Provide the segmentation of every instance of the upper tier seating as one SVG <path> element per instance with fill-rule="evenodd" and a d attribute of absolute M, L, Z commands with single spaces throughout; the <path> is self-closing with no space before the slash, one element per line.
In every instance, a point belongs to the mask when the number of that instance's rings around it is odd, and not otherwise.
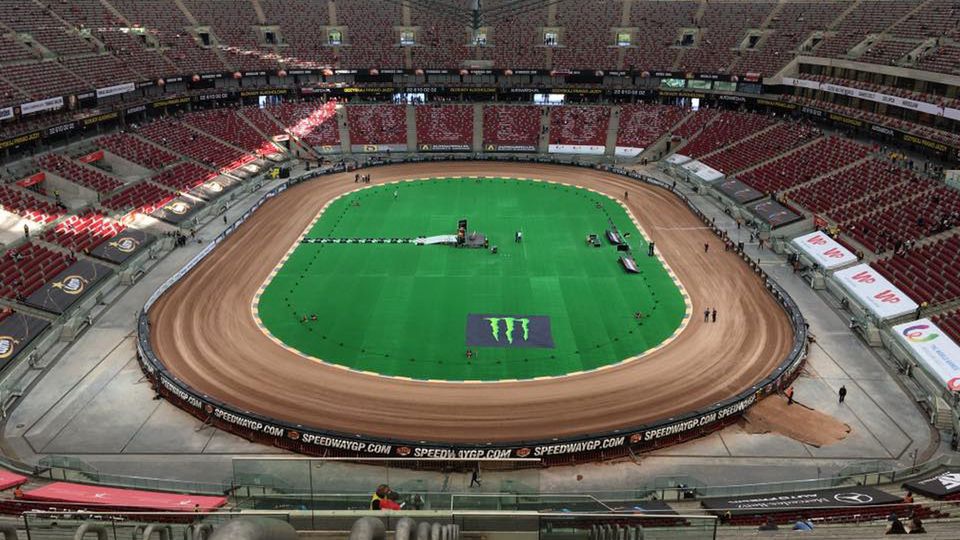
<path fill-rule="evenodd" d="M 217 176 L 217 174 L 196 164 L 189 162 L 183 162 L 163 171 L 152 178 L 152 181 L 169 187 L 181 192 L 190 190 Z"/>
<path fill-rule="evenodd" d="M 123 231 L 125 227 L 120 223 L 108 219 L 104 215 L 94 211 L 87 211 L 82 214 L 71 216 L 57 224 L 55 228 L 48 230 L 43 237 L 44 241 L 62 246 L 75 252 L 86 252 L 92 249 Z"/>
<path fill-rule="evenodd" d="M 773 124 L 774 120 L 766 116 L 725 111 L 720 113 L 716 119 L 680 150 L 681 154 L 694 158 L 698 158 L 723 147 L 755 134 Z"/>
<path fill-rule="evenodd" d="M 440 12 L 415 4 L 411 4 L 411 20 L 412 24 L 421 28 L 416 47 L 410 48 L 413 67 L 456 68 L 461 67 L 463 60 L 472 56 L 472 52 L 467 46 L 469 39 L 468 29 L 463 20 L 457 21 Z"/>
<path fill-rule="evenodd" d="M 625 51 L 624 68 L 671 71 L 682 48 L 674 47 L 679 28 L 695 26 L 694 17 L 700 4 L 693 1 L 673 1 L 669 2 L 651 2 L 643 5 L 641 9 L 631 9 L 630 26 L 642 28 L 642 31 L 633 36 L 632 46 Z"/>
<path fill-rule="evenodd" d="M 29 242 L 16 248 L 6 251 L 0 258 L 0 297 L 15 299 L 24 299 L 48 282 L 60 272 L 69 266 L 74 260 L 65 254 L 50 250 Z"/>
<path fill-rule="evenodd" d="M 175 198 L 176 194 L 147 182 L 139 182 L 130 186 L 102 202 L 102 206 L 115 210 L 133 209 L 148 214 L 167 203 Z"/>
<path fill-rule="evenodd" d="M 48 97 L 77 92 L 90 89 L 90 85 L 64 68 L 60 63 L 47 61 L 37 63 L 3 66 L 2 71 L 2 77 L 12 85 L 31 98 L 37 100 Z"/>
<path fill-rule="evenodd" d="M 5 35 L 0 35 L 0 58 L 4 62 L 12 62 L 30 60 L 38 58 L 32 51 L 21 43 L 12 39 Z"/>
<path fill-rule="evenodd" d="M 105 43 L 106 49 L 132 70 L 144 77 L 154 80 L 163 78 L 173 73 L 179 72 L 179 67 L 166 58 L 159 48 L 146 48 L 140 37 L 133 34 L 108 29 L 98 33 L 98 38 Z"/>
<path fill-rule="evenodd" d="M 269 111 L 291 135 L 298 137 L 310 146 L 337 145 L 341 144 L 336 111 L 336 100 L 328 102 L 311 102 L 299 103 L 285 102 L 278 106 L 270 107 Z"/>
<path fill-rule="evenodd" d="M 316 0 L 259 0 L 269 24 L 275 24 L 280 26 L 286 46 L 279 51 L 290 67 L 303 68 L 318 68 L 335 63 L 336 56 L 334 47 L 328 45 L 328 38 L 324 32 L 318 31 L 318 27 L 329 25 L 328 9 L 316 9 Z"/>
<path fill-rule="evenodd" d="M 707 165 L 728 175 L 758 164 L 782 154 L 797 146 L 810 142 L 820 135 L 820 130 L 807 124 L 801 123 L 781 123 L 755 137 L 742 141 L 710 155 L 702 160 Z"/>
<path fill-rule="evenodd" d="M 508 11 L 495 27 L 495 31 L 489 42 L 490 47 L 481 47 L 478 52 L 483 60 L 492 60 L 495 68 L 526 69 L 546 67 L 545 48 L 538 30 L 547 25 L 547 8 L 540 6 L 530 6 L 521 13 L 512 13 Z M 483 3 L 488 9 L 496 9 L 512 2 L 510 0 L 488 0 Z"/>
<path fill-rule="evenodd" d="M 197 20 L 199 25 L 209 25 L 221 44 L 233 47 L 243 54 L 229 54 L 227 61 L 234 70 L 254 70 L 275 68 L 276 62 L 263 59 L 272 52 L 267 45 L 262 45 L 253 27 L 259 23 L 256 12 L 251 5 L 239 6 L 237 0 L 184 0 L 185 7 Z"/>
<path fill-rule="evenodd" d="M 539 139 L 541 128 L 541 108 L 528 105 L 507 106 L 493 105 L 488 105 L 483 107 L 483 140 L 484 144 L 499 146 L 521 146 L 536 149 Z"/>
<path fill-rule="evenodd" d="M 224 71 L 228 68 L 212 49 L 200 47 L 194 37 L 183 30 L 192 25 L 179 8 L 169 0 L 110 0 L 111 4 L 117 8 L 133 26 L 146 28 L 154 35 L 165 50 L 163 54 L 177 69 L 169 74 L 216 72 Z M 243 9 L 239 6 L 234 4 L 233 9 Z"/>
<path fill-rule="evenodd" d="M 407 140 L 406 108 L 402 105 L 353 105 L 347 107 L 350 141 L 352 145 L 377 144 L 406 144 Z"/>
<path fill-rule="evenodd" d="M 103 194 L 113 191 L 122 187 L 123 183 L 91 167 L 84 166 L 73 161 L 69 158 L 60 154 L 50 153 L 37 158 L 37 164 L 46 171 L 57 175 L 65 179 Z"/>
<path fill-rule="evenodd" d="M 855 46 L 866 38 L 870 34 L 877 34 L 882 32 L 917 6 L 921 0 L 866 0 L 856 4 L 852 11 L 846 15 L 826 38 L 814 49 L 813 54 L 817 56 L 843 58 Z"/>
<path fill-rule="evenodd" d="M 167 151 L 146 142 L 132 134 L 124 133 L 117 133 L 96 139 L 95 144 L 100 148 L 106 150 L 129 161 L 150 169 L 157 170 L 178 160 L 177 156 Z"/>
<path fill-rule="evenodd" d="M 389 68 L 402 68 L 404 63 L 404 54 L 399 46 L 400 36 L 393 28 L 402 22 L 400 3 L 385 0 L 367 0 L 363 2 L 341 2 L 336 4 L 339 24 L 347 26 L 346 39 L 350 46 L 341 49 L 343 63 L 355 66 Z"/>
<path fill-rule="evenodd" d="M 78 58 L 67 58 L 62 61 L 63 66 L 75 73 L 82 74 L 83 79 L 91 86 L 99 88 L 142 80 L 147 77 L 133 70 L 137 67 L 110 55 L 97 56 Z"/>
<path fill-rule="evenodd" d="M 190 113 L 183 117 L 183 121 L 234 146 L 260 156 L 268 156 L 278 153 L 278 149 L 272 144 L 266 140 L 239 115 L 237 109 L 225 108 Z"/>
<path fill-rule="evenodd" d="M 845 0 L 826 0 L 817 2 L 793 2 L 784 4 L 776 16 L 771 19 L 767 28 L 768 33 L 761 41 L 757 50 L 747 51 L 736 65 L 738 70 L 758 72 L 769 76 L 776 73 L 791 60 L 799 47 L 813 31 L 826 29 L 839 13 L 843 12 L 850 3 Z"/>
<path fill-rule="evenodd" d="M 917 43 L 909 41 L 905 41 L 884 40 L 870 46 L 857 60 L 877 64 L 894 64 L 901 60 L 911 51 L 917 47 Z"/>
<path fill-rule="evenodd" d="M 566 145 L 605 146 L 610 114 L 610 108 L 599 106 L 562 106 L 551 109 L 550 118 L 550 145 Z"/>
<path fill-rule="evenodd" d="M 960 8 L 955 0 L 929 0 L 923 3 L 922 8 L 913 12 L 907 17 L 891 27 L 887 31 L 896 36 L 917 39 L 923 39 L 931 36 L 954 39 L 960 37 Z"/>
<path fill-rule="evenodd" d="M 690 26 L 701 28 L 700 37 L 695 47 L 683 49 L 679 60 L 680 70 L 695 72 L 726 72 L 728 67 L 735 61 L 736 54 L 732 49 L 738 46 L 745 36 L 744 28 L 758 28 L 776 4 L 772 2 L 757 2 L 739 3 L 709 2 L 702 17 Z"/>
<path fill-rule="evenodd" d="M 689 111 L 680 107 L 655 104 L 632 104 L 621 107 L 616 145 L 622 147 L 645 148 L 649 146 L 659 139 L 678 123 Z"/>
<path fill-rule="evenodd" d="M 418 144 L 443 145 L 465 145 L 471 148 L 473 140 L 473 107 L 469 105 L 422 105 L 415 107 L 417 139 Z"/>
<path fill-rule="evenodd" d="M 63 55 L 94 53 L 96 49 L 92 42 L 79 36 L 74 30 L 65 25 L 50 13 L 49 9 L 31 1 L 11 1 L 3 3 L 3 8 L 0 12 L 0 22 L 16 32 L 29 34 L 37 42 L 47 49 L 55 53 Z"/>
<path fill-rule="evenodd" d="M 616 65 L 617 50 L 613 47 L 614 41 L 609 29 L 618 26 L 621 18 L 622 3 L 610 0 L 603 0 L 594 2 L 560 2 L 557 6 L 556 25 L 575 30 L 566 32 L 562 36 L 561 46 L 553 50 L 553 68 L 558 69 L 587 69 L 612 66 Z M 588 26 L 581 23 L 587 20 L 592 21 Z"/>
<path fill-rule="evenodd" d="M 63 210 L 56 206 L 30 194 L 28 190 L 18 190 L 10 186 L 0 185 L 0 205 L 5 210 L 41 224 L 46 224 L 54 221 L 64 214 Z"/>
<path fill-rule="evenodd" d="M 154 122 L 141 128 L 139 134 L 155 142 L 207 165 L 218 169 L 228 171 L 236 169 L 254 160 L 253 156 L 234 149 L 198 133 L 182 125 L 174 120 L 168 119 Z"/>
<path fill-rule="evenodd" d="M 920 59 L 918 63 L 918 67 L 924 70 L 952 74 L 960 73 L 960 45 L 938 47 L 936 50 Z"/>
<path fill-rule="evenodd" d="M 868 148 L 847 139 L 836 137 L 827 137 L 788 155 L 736 176 L 739 180 L 765 194 L 777 193 L 809 181 L 830 171 L 844 167 L 864 158 L 869 152 Z"/>

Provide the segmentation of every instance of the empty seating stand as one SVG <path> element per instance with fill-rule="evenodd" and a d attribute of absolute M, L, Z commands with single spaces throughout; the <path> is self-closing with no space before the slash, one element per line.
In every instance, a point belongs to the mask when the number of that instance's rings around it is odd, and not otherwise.
<path fill-rule="evenodd" d="M 764 193 L 777 193 L 807 182 L 832 171 L 849 165 L 865 157 L 869 151 L 868 147 L 840 137 L 826 137 L 808 146 L 737 176 L 739 180 Z"/>
<path fill-rule="evenodd" d="M 333 146 L 341 144 L 336 112 L 337 101 L 329 101 L 327 102 L 315 102 L 297 103 L 285 102 L 277 106 L 270 107 L 269 111 L 280 123 L 288 133 L 300 139 L 309 146 Z"/>
<path fill-rule="evenodd" d="M 463 146 L 470 150 L 473 140 L 473 107 L 469 105 L 420 105 L 415 107 L 417 143 L 421 144 L 458 147 Z"/>
<path fill-rule="evenodd" d="M 148 143 L 133 135 L 125 133 L 119 133 L 98 138 L 96 142 L 99 148 L 109 151 L 129 161 L 150 169 L 157 170 L 178 160 L 177 156 L 152 144 Z"/>
<path fill-rule="evenodd" d="M 678 123 L 690 110 L 670 105 L 650 104 L 641 103 L 622 106 L 620 114 L 616 146 L 632 148 L 646 148 L 658 140 Z"/>
<path fill-rule="evenodd" d="M 177 191 L 188 191 L 202 184 L 208 180 L 217 176 L 217 174 L 196 164 L 188 162 L 183 162 L 161 172 L 152 178 L 153 182 L 165 185 Z"/>
<path fill-rule="evenodd" d="M 21 190 L 5 185 L 0 185 L 0 205 L 5 210 L 41 224 L 46 224 L 54 221 L 64 214 L 62 209 L 56 206 L 30 194 L 27 190 Z"/>
<path fill-rule="evenodd" d="M 500 146 L 513 148 L 524 147 L 535 150 L 538 144 L 541 127 L 541 107 L 525 105 L 488 105 L 483 108 L 483 143 L 487 145 Z"/>
<path fill-rule="evenodd" d="M 102 206 L 115 210 L 126 210 L 131 209 L 148 214 L 175 198 L 177 194 L 148 182 L 139 182 L 128 187 L 102 202 Z"/>
<path fill-rule="evenodd" d="M 12 299 L 20 299 L 25 298 L 40 288 L 72 263 L 73 259 L 62 253 L 47 249 L 32 243 L 28 243 L 5 252 L 0 258 L 0 296 Z"/>
<path fill-rule="evenodd" d="M 154 142 L 209 166 L 226 171 L 230 171 L 243 166 L 255 160 L 254 156 L 232 148 L 203 135 L 182 125 L 176 120 L 168 119 L 154 122 L 141 128 L 139 134 Z"/>
<path fill-rule="evenodd" d="M 50 153 L 37 158 L 37 163 L 42 169 L 75 183 L 102 194 L 113 191 L 122 187 L 123 183 L 100 172 L 95 169 L 80 164 L 61 154 Z"/>
<path fill-rule="evenodd" d="M 62 246 L 77 253 L 89 251 L 105 241 L 114 237 L 126 228 L 121 224 L 109 219 L 96 211 L 88 211 L 80 215 L 71 216 L 57 224 L 55 228 L 48 230 L 43 237 L 44 241 Z"/>

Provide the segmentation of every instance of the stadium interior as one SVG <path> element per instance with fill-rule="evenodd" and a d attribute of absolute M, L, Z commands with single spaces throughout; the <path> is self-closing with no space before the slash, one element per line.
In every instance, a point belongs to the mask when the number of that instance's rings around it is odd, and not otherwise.
<path fill-rule="evenodd" d="M 960 0 L 0 0 L 0 531 L 6 539 L 124 538 L 278 540 L 297 538 L 618 540 L 763 537 L 866 538 L 924 530 L 931 538 L 960 538 Z M 676 321 L 632 361 L 556 378 L 509 375 L 482 384 L 459 375 L 379 383 L 367 368 L 334 367 L 311 387 L 250 372 L 284 372 L 290 358 L 261 354 L 268 347 L 298 352 L 264 328 L 255 304 L 295 251 L 326 209 L 405 201 L 414 190 L 357 188 L 366 174 L 378 185 L 437 178 L 518 178 L 557 183 L 607 199 L 640 233 L 621 239 L 614 223 L 586 239 L 631 273 L 650 256 L 676 285 Z M 677 382 L 629 393 L 625 364 L 660 365 L 674 346 L 688 360 L 660 370 Z M 303 409 L 285 416 L 255 403 L 268 388 Z M 437 397 L 422 395 L 423 410 L 409 403 L 423 383 L 441 385 Z M 333 340 L 317 350 L 369 351 Z M 578 332 L 557 326 L 554 335 L 571 341 Z M 608 393 L 586 388 L 587 380 L 610 385 Z M 629 323 L 642 324 L 652 313 L 637 310 Z M 481 349 L 467 343 L 467 365 Z M 393 402 L 374 396 L 404 390 Z M 368 301 L 347 288 L 340 296 Z"/>

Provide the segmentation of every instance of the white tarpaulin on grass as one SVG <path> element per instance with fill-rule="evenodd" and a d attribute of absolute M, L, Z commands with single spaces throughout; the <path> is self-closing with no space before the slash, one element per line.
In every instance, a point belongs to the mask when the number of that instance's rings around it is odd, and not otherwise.
<path fill-rule="evenodd" d="M 639 155 L 643 152 L 644 148 L 635 147 L 615 146 L 615 156 L 620 157 L 635 157 Z"/>
<path fill-rule="evenodd" d="M 937 326 L 930 320 L 925 318 L 892 327 L 895 336 L 906 346 L 929 373 L 937 377 L 951 391 L 960 391 L 960 347 Z"/>
<path fill-rule="evenodd" d="M 825 269 L 832 270 L 852 264 L 857 261 L 856 255 L 822 231 L 817 231 L 794 238 L 791 242 L 804 253 Z"/>
<path fill-rule="evenodd" d="M 724 174 L 718 170 L 714 169 L 703 163 L 695 160 L 696 161 L 691 161 L 683 165 L 682 168 L 692 173 L 705 182 L 713 182 L 724 178 Z"/>
<path fill-rule="evenodd" d="M 582 155 L 602 155 L 605 151 L 605 147 L 600 145 L 578 145 L 556 144 L 550 144 L 547 150 L 551 153 L 584 154 Z"/>
<path fill-rule="evenodd" d="M 866 264 L 860 264 L 849 268 L 836 271 L 834 277 L 846 291 L 853 296 L 872 313 L 881 320 L 891 319 L 916 311 L 919 305 L 891 283 L 876 270 Z"/>

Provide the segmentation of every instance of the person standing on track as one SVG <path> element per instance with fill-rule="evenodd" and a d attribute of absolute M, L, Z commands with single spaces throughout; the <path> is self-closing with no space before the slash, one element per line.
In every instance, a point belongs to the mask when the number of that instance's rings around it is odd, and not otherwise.
<path fill-rule="evenodd" d="M 717 316 L 717 312 L 716 308 L 713 308 L 711 314 L 711 318 L 713 323 L 717 322 L 716 321 Z"/>
<path fill-rule="evenodd" d="M 844 385 L 842 385 L 838 392 L 839 399 L 839 403 L 842 404 L 844 403 L 846 395 L 847 395 L 847 390 Z"/>
<path fill-rule="evenodd" d="M 705 309 L 704 314 L 704 322 L 709 322 L 710 313 L 710 309 L 709 307 Z"/>
<path fill-rule="evenodd" d="M 793 399 L 794 395 L 794 390 L 793 385 L 789 386 L 785 392 L 785 394 L 788 399 L 788 405 L 792 405 L 794 401 Z"/>
<path fill-rule="evenodd" d="M 704 243 L 704 253 L 708 253 L 710 245 L 708 244 L 710 243 Z"/>

